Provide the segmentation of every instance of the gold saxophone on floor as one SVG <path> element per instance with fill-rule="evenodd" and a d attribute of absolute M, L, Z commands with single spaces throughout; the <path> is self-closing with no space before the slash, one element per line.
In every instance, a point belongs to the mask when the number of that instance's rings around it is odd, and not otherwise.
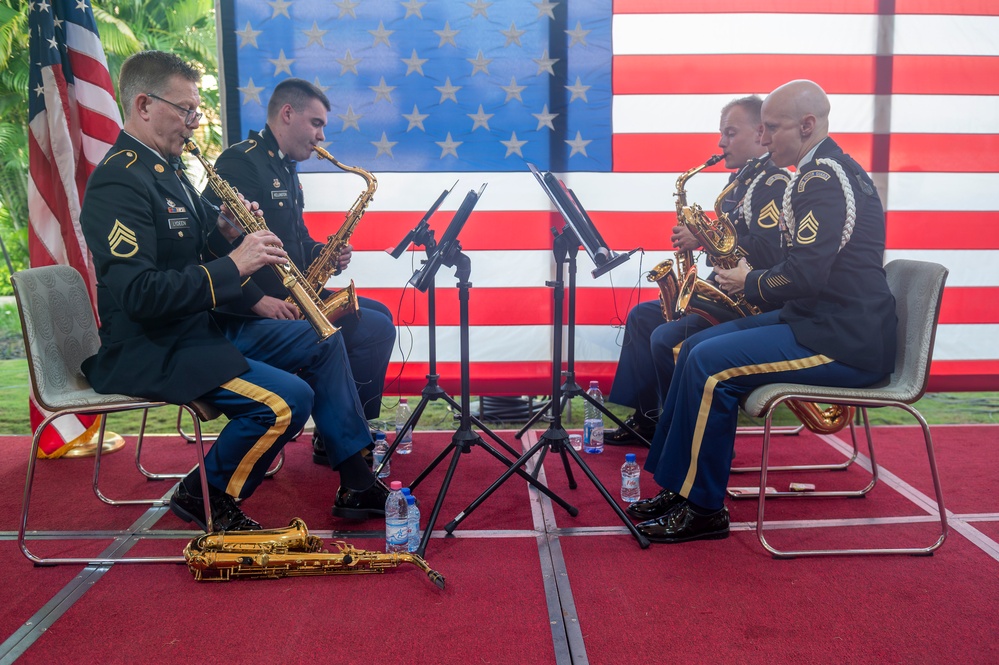
<path fill-rule="evenodd" d="M 313 327 L 321 339 L 325 339 L 340 330 L 331 324 L 321 310 L 322 302 L 317 293 L 313 290 L 295 265 L 289 260 L 284 264 L 270 264 L 292 296 L 294 302 Z M 246 209 L 241 202 L 237 191 L 217 174 L 215 169 L 204 157 L 192 139 L 186 139 L 184 150 L 195 156 L 205 169 L 209 184 L 241 228 L 247 234 L 263 230 L 269 230 L 263 217 L 258 217 Z"/>
<path fill-rule="evenodd" d="M 337 552 L 325 552 L 322 539 L 310 534 L 303 520 L 295 517 L 286 528 L 269 530 L 217 532 L 202 535 L 192 540 L 184 549 L 185 560 L 197 581 L 213 580 L 226 581 L 233 578 L 274 579 L 281 577 L 384 573 L 386 569 L 408 563 L 418 566 L 438 588 L 445 589 L 445 577 L 429 567 L 423 558 L 414 553 L 385 553 L 357 549 L 343 541 L 334 541 Z"/>
<path fill-rule="evenodd" d="M 370 202 L 377 188 L 377 179 L 369 172 L 359 167 L 347 166 L 341 163 L 326 150 L 318 146 L 313 146 L 314 150 L 318 156 L 331 162 L 341 170 L 357 174 L 366 181 L 366 189 L 358 197 L 346 216 L 345 220 L 336 234 L 328 236 L 326 244 L 307 270 L 305 278 L 309 284 L 317 293 L 321 293 L 330 277 L 339 272 L 340 256 L 349 243 L 350 238 Z M 359 315 L 359 308 L 353 280 L 348 287 L 336 291 L 324 301 L 322 308 L 330 321 L 335 322 L 340 318 L 349 314 Z"/>

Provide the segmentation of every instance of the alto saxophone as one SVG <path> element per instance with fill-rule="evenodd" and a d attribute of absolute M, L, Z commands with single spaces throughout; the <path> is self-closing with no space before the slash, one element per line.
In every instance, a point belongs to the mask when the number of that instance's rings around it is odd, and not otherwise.
<path fill-rule="evenodd" d="M 668 321 L 673 321 L 683 315 L 678 306 L 680 283 L 685 281 L 691 273 L 696 279 L 696 268 L 693 257 L 693 252 L 689 250 L 680 250 L 675 253 L 675 273 L 673 260 L 667 259 L 654 266 L 645 277 L 648 281 L 657 283 L 660 289 L 660 301 L 664 318 Z M 675 191 L 677 217 L 680 223 L 684 224 L 685 212 L 688 208 L 686 199 L 685 182 L 698 173 L 722 160 L 723 155 L 714 155 L 703 164 L 695 167 L 681 174 L 676 181 Z"/>
<path fill-rule="evenodd" d="M 721 205 L 730 192 L 740 185 L 747 186 L 764 170 L 769 160 L 770 152 L 748 162 L 716 198 L 715 205 L 716 220 L 710 220 L 697 205 L 685 209 L 684 223 L 701 244 L 704 250 L 711 258 L 713 266 L 724 269 L 734 269 L 746 255 L 744 251 L 738 244 L 738 232 L 726 213 L 721 210 Z M 747 301 L 742 293 L 733 296 L 694 285 L 696 274 L 680 285 L 680 298 L 689 293 L 685 300 L 687 307 L 682 310 L 697 309 L 689 305 L 690 298 L 695 292 L 741 317 L 759 314 L 761 310 Z M 697 308 L 698 313 L 716 323 L 720 322 L 705 314 L 703 310 Z"/>
<path fill-rule="evenodd" d="M 413 564 L 423 570 L 438 588 L 445 589 L 445 577 L 429 567 L 425 560 L 415 553 L 388 553 L 360 550 L 342 541 L 334 542 L 338 551 L 332 553 L 325 550 L 321 539 L 310 534 L 303 520 L 295 517 L 287 527 L 280 529 L 248 531 L 215 532 L 196 537 L 184 549 L 185 560 L 197 581 L 210 580 L 226 581 L 233 578 L 274 579 L 281 577 L 381 573 L 405 563 Z"/>
<path fill-rule="evenodd" d="M 359 167 L 346 166 L 333 157 L 327 150 L 315 145 L 314 150 L 318 156 L 329 161 L 342 170 L 360 175 L 366 182 L 366 190 L 360 194 L 347 214 L 344 222 L 336 234 L 328 236 L 326 244 L 308 268 L 305 277 L 307 281 L 316 292 L 321 293 L 330 277 L 339 272 L 340 256 L 349 243 L 350 238 L 370 202 L 377 188 L 377 179 L 369 172 Z M 323 312 L 333 322 L 348 314 L 358 315 L 359 308 L 353 280 L 346 288 L 335 291 L 323 304 Z"/>
<path fill-rule="evenodd" d="M 328 321 L 321 310 L 322 303 L 316 291 L 313 290 L 295 265 L 289 260 L 284 264 L 270 264 L 292 296 L 293 301 L 313 327 L 321 339 L 325 339 L 340 330 Z M 196 157 L 205 169 L 210 186 L 245 233 L 269 230 L 264 219 L 255 215 L 246 209 L 240 200 L 237 191 L 218 175 L 213 166 L 206 160 L 193 140 L 187 138 L 184 149 Z"/>

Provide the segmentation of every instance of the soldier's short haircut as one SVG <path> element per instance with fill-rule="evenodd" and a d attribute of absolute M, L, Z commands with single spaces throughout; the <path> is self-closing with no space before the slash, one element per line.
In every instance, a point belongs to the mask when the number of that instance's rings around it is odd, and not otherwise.
<path fill-rule="evenodd" d="M 332 109 L 329 99 L 321 89 L 305 80 L 297 78 L 289 78 L 282 81 L 275 88 L 269 100 L 267 108 L 267 115 L 268 119 L 274 118 L 282 107 L 286 104 L 290 104 L 295 111 L 300 113 L 304 111 L 306 104 L 312 99 L 319 100 L 328 112 Z"/>
<path fill-rule="evenodd" d="M 130 114 L 133 101 L 140 94 L 151 93 L 159 95 L 163 93 L 172 77 L 178 76 L 197 84 L 201 82 L 201 73 L 191 65 L 174 54 L 161 51 L 149 50 L 133 54 L 122 65 L 119 77 L 119 99 L 127 119 Z"/>
<path fill-rule="evenodd" d="M 722 118 L 730 110 L 734 107 L 738 106 L 743 108 L 750 116 L 752 124 L 757 125 L 762 123 L 761 110 L 763 101 L 758 95 L 753 95 L 735 99 L 727 103 L 723 108 L 721 112 Z"/>

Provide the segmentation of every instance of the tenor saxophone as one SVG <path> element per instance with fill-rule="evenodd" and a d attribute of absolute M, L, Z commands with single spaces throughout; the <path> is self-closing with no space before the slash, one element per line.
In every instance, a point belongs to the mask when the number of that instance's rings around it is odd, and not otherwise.
<path fill-rule="evenodd" d="M 291 295 L 294 302 L 313 327 L 321 339 L 325 339 L 340 330 L 331 324 L 321 310 L 322 302 L 317 293 L 309 284 L 296 266 L 290 260 L 285 263 L 271 265 Z M 186 139 L 184 149 L 196 157 L 205 169 L 210 186 L 245 233 L 269 230 L 263 217 L 258 217 L 246 209 L 239 198 L 238 192 L 222 178 L 218 174 L 214 168 L 204 157 L 192 139 Z"/>
<path fill-rule="evenodd" d="M 314 150 L 318 156 L 329 161 L 342 170 L 357 174 L 366 181 L 366 189 L 358 197 L 348 212 L 344 222 L 335 234 L 329 236 L 325 245 L 306 271 L 305 278 L 310 285 L 317 293 L 321 293 L 330 277 L 339 272 L 339 263 L 341 255 L 349 243 L 350 238 L 369 204 L 377 188 L 377 179 L 369 172 L 359 167 L 347 166 L 341 163 L 326 150 L 318 146 L 313 146 Z M 346 288 L 336 291 L 323 302 L 323 311 L 332 322 L 349 314 L 358 315 L 359 310 L 354 284 L 352 280 Z"/>
<path fill-rule="evenodd" d="M 430 567 L 422 557 L 414 553 L 385 553 L 358 549 L 343 541 L 335 541 L 336 552 L 325 551 L 322 539 L 310 534 L 304 522 L 296 516 L 286 528 L 268 530 L 219 532 L 201 535 L 192 540 L 184 549 L 184 556 L 190 570 L 197 581 L 212 580 L 225 581 L 235 578 L 264 579 L 299 576 L 384 573 L 386 569 L 409 563 L 418 566 L 438 588 L 445 589 L 445 577 Z"/>

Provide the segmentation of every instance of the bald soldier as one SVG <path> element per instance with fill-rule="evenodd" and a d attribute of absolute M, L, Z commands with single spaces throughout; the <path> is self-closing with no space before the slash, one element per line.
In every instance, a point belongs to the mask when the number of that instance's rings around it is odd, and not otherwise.
<path fill-rule="evenodd" d="M 646 520 L 637 526 L 651 541 L 672 543 L 728 536 L 730 520 L 724 504 L 736 430 L 740 398 L 760 385 L 782 382 L 861 388 L 879 381 L 894 370 L 896 323 L 894 301 L 884 273 L 885 224 L 883 208 L 870 176 L 828 136 L 829 102 L 823 90 L 812 81 L 796 80 L 777 88 L 764 101 L 762 109 L 763 131 L 761 142 L 777 166 L 797 168 L 783 196 L 781 228 L 784 259 L 767 270 L 752 270 L 746 265 L 716 272 L 718 284 L 729 293 L 743 292 L 748 301 L 759 306 L 780 305 L 775 311 L 718 325 L 689 338 L 681 350 L 645 466 L 662 489 L 656 496 L 633 505 Z"/>

